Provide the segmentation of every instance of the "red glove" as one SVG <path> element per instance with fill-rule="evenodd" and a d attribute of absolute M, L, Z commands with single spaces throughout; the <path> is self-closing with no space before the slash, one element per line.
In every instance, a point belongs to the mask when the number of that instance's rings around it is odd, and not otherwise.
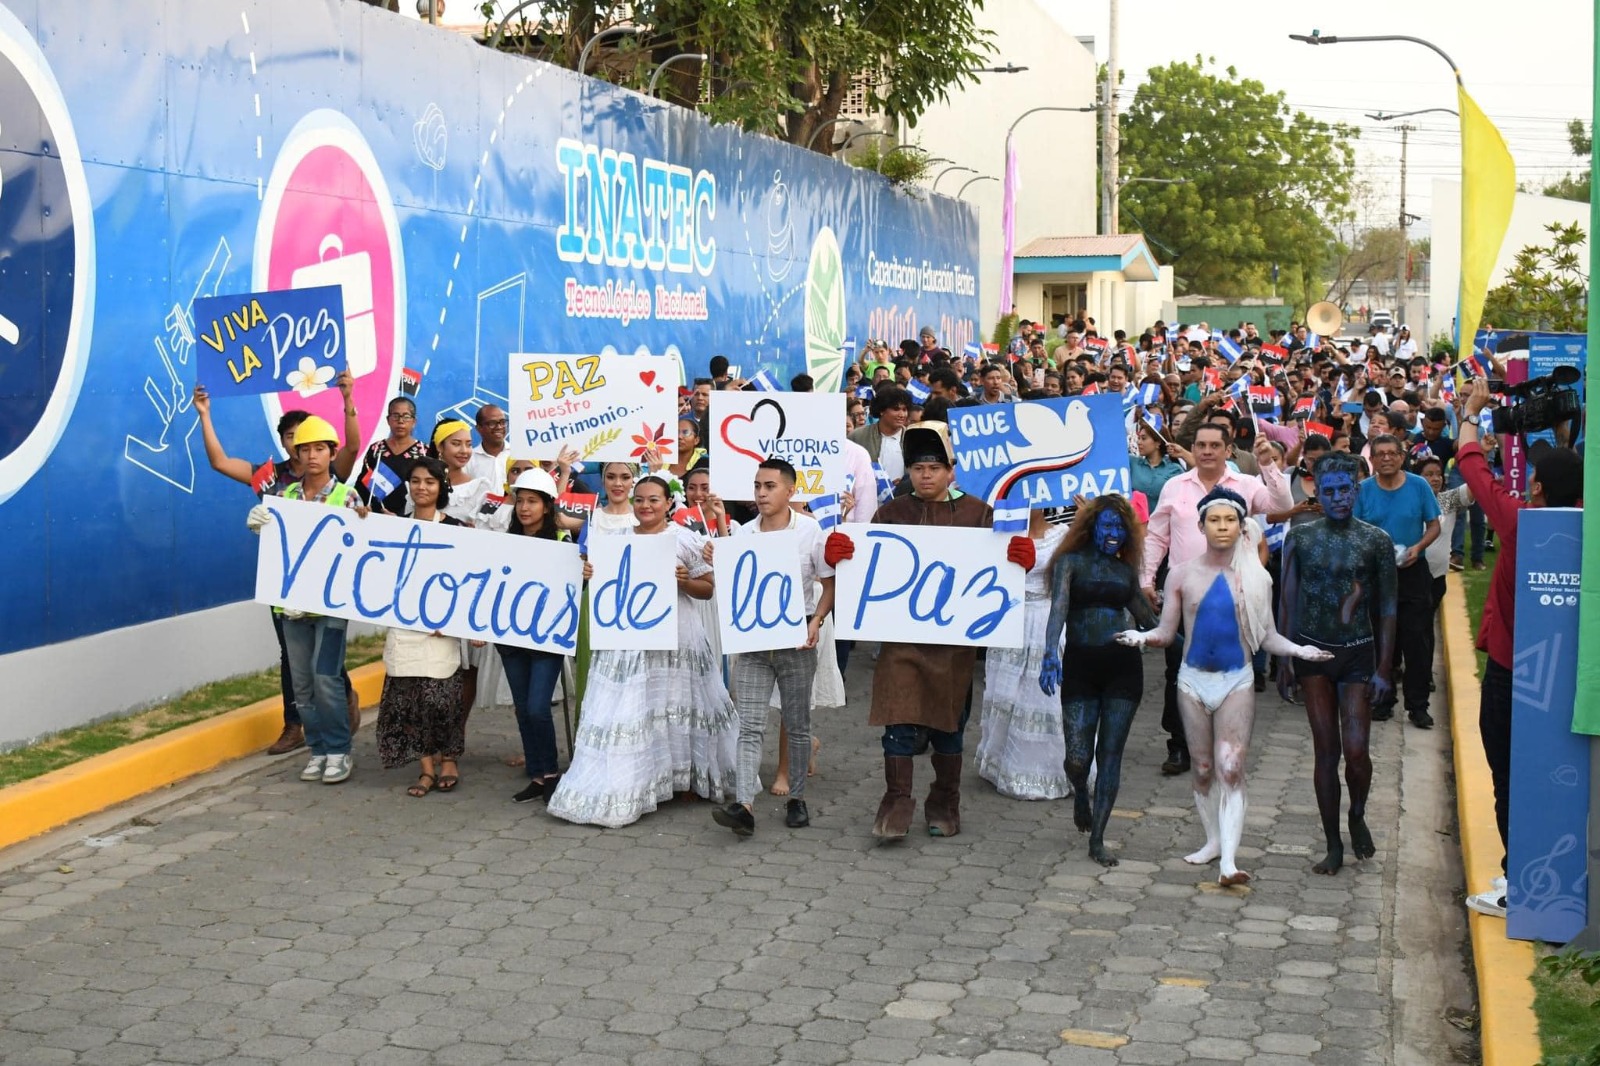
<path fill-rule="evenodd" d="M 1008 560 L 1021 566 L 1024 571 L 1031 570 L 1036 562 L 1036 550 L 1034 542 L 1030 538 L 1023 536 L 1014 536 L 1009 540 L 1007 555 Z"/>
<path fill-rule="evenodd" d="M 826 563 L 831 567 L 837 567 L 841 561 L 854 558 L 854 541 L 847 535 L 837 530 L 828 535 L 825 543 L 824 556 Z"/>

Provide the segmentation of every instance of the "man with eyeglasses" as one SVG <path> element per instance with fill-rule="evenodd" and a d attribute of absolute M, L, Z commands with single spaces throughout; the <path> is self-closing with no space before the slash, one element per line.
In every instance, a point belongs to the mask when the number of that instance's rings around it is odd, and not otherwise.
<path fill-rule="evenodd" d="M 470 476 L 485 478 L 497 493 L 506 480 L 506 442 L 509 423 L 504 409 L 492 404 L 487 404 L 479 408 L 474 421 L 481 442 L 473 448 L 472 456 L 465 469 Z"/>

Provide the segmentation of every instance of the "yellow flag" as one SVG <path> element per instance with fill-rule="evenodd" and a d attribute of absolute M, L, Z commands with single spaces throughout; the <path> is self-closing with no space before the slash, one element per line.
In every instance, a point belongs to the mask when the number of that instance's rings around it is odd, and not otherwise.
<path fill-rule="evenodd" d="M 1515 165 L 1502 135 L 1462 86 L 1458 85 L 1462 156 L 1460 287 L 1458 297 L 1457 347 L 1464 352 L 1479 327 L 1490 280 L 1510 221 L 1516 189 Z"/>

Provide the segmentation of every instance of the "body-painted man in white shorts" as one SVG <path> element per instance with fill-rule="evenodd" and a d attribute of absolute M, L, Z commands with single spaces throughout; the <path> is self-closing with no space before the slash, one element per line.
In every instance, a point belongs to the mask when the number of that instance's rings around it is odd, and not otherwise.
<path fill-rule="evenodd" d="M 1116 638 L 1121 644 L 1163 647 L 1172 641 L 1181 623 L 1188 639 L 1177 680 L 1178 698 L 1192 761 L 1191 770 L 1196 807 L 1207 836 L 1204 846 L 1184 859 L 1198 866 L 1220 858 L 1220 884 L 1243 884 L 1251 878 L 1234 863 L 1246 814 L 1245 767 L 1254 713 L 1252 656 L 1259 647 L 1281 656 L 1321 661 L 1331 656 L 1322 649 L 1294 644 L 1279 634 L 1273 624 L 1271 579 L 1260 563 L 1256 542 L 1248 533 L 1246 501 L 1228 488 L 1216 487 L 1198 504 L 1198 520 L 1208 546 L 1205 554 L 1175 568 L 1167 578 L 1161 625 L 1151 632 L 1125 631 Z"/>

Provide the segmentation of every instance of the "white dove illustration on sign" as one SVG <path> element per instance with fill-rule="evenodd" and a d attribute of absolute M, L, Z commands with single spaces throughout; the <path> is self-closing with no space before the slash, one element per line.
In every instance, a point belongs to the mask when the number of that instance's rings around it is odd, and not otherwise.
<path fill-rule="evenodd" d="M 992 505 L 997 500 L 1006 499 L 1014 486 L 1026 478 L 1043 473 L 1059 473 L 1079 464 L 1091 453 L 1094 442 L 1094 430 L 1088 405 L 1079 399 L 1067 405 L 1064 419 L 1058 418 L 1054 411 L 1044 405 L 1016 404 L 1011 410 L 1015 424 L 1015 433 L 1028 443 L 1010 445 L 1009 452 L 1013 465 L 1006 475 L 996 480 L 991 487 L 986 501 Z"/>

